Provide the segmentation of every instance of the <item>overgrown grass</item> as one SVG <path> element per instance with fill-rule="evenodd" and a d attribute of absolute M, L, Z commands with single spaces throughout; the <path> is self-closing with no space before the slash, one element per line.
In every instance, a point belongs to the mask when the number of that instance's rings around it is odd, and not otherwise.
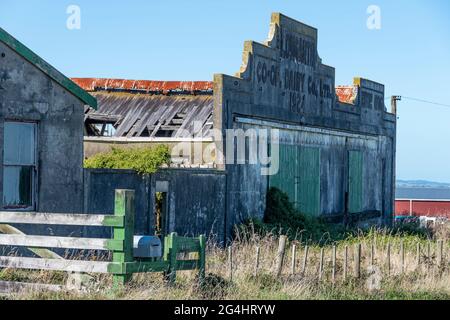
<path fill-rule="evenodd" d="M 151 174 L 157 171 L 157 170 L 161 165 L 170 163 L 170 153 L 168 145 L 158 145 L 158 146 L 143 148 L 112 148 L 112 151 L 107 153 L 101 153 L 93 156 L 85 160 L 84 165 L 85 168 L 98 169 L 130 169 L 142 174 Z"/>
<path fill-rule="evenodd" d="M 374 228 L 360 229 L 351 229 L 347 228 L 341 224 L 336 224 L 326 223 L 322 218 L 300 213 L 289 200 L 288 195 L 276 188 L 271 188 L 267 195 L 266 211 L 263 220 L 255 219 L 250 219 L 246 221 L 237 228 L 235 238 L 245 237 L 250 233 L 255 233 L 263 237 L 268 234 L 279 235 L 287 235 L 290 239 L 306 244 L 328 245 L 336 242 L 345 240 L 349 243 L 355 242 L 362 237 L 370 237 L 379 234 L 404 237 L 407 242 L 431 239 L 433 235 L 430 231 L 415 224 L 407 224 L 385 229 Z"/>
<path fill-rule="evenodd" d="M 422 253 L 422 264 L 419 268 L 416 263 L 415 245 L 407 246 L 405 258 L 406 270 L 401 274 L 401 262 L 398 245 L 401 240 L 406 241 L 405 237 L 375 231 L 370 235 L 335 243 L 338 249 L 337 262 L 337 276 L 335 284 L 331 283 L 331 246 L 325 246 L 324 274 L 319 282 L 318 273 L 320 246 L 310 246 L 307 269 L 304 273 L 301 269 L 304 247 L 297 247 L 296 273 L 291 275 L 292 246 L 296 241 L 289 242 L 284 263 L 283 271 L 280 277 L 275 276 L 278 241 L 277 236 L 269 234 L 263 237 L 257 234 L 233 242 L 232 248 L 234 265 L 231 280 L 227 251 L 211 242 L 207 249 L 207 278 L 200 284 L 194 271 L 178 272 L 176 284 L 167 284 L 160 273 L 134 275 L 132 282 L 125 289 L 113 290 L 110 276 L 98 276 L 99 289 L 83 293 L 70 292 L 50 293 L 37 292 L 25 293 L 9 297 L 11 299 L 51 299 L 64 300 L 68 299 L 83 300 L 125 299 L 135 300 L 159 299 L 166 300 L 182 299 L 201 300 L 238 300 L 245 299 L 268 300 L 307 300 L 311 299 L 324 300 L 450 300 L 450 276 L 447 254 L 445 267 L 439 270 L 436 265 L 436 245 L 431 245 L 431 258 L 428 262 L 425 247 Z M 356 240 L 362 244 L 362 276 L 360 280 L 353 277 L 353 246 L 349 247 L 348 278 L 343 279 L 343 247 Z M 373 289 L 367 283 L 369 275 L 366 270 L 369 266 L 370 245 L 376 239 L 375 265 L 381 269 L 380 287 Z M 391 274 L 385 272 L 385 242 L 392 243 Z M 46 282 L 55 277 L 44 273 L 37 273 L 37 276 L 27 278 L 36 281 Z M 258 271 L 255 276 L 255 248 L 260 247 L 260 263 Z M 9 280 L 22 279 L 12 277 L 11 270 L 7 272 Z M 410 238 L 412 242 L 421 238 Z"/>
<path fill-rule="evenodd" d="M 265 221 L 251 221 L 236 228 L 235 239 L 231 245 L 234 264 L 230 273 L 228 251 L 217 245 L 215 241 L 210 241 L 207 246 L 206 263 L 207 278 L 200 284 L 196 272 L 178 272 L 176 284 L 166 284 L 161 274 L 136 274 L 126 288 L 113 290 L 110 276 L 95 276 L 97 283 L 96 289 L 85 293 L 67 292 L 52 293 L 32 292 L 9 296 L 14 299 L 80 299 L 87 300 L 120 299 L 205 300 L 251 299 L 262 300 L 306 300 L 310 299 L 325 300 L 425 300 L 430 299 L 450 300 L 450 269 L 448 251 L 450 244 L 450 225 L 444 226 L 434 234 L 417 226 L 402 226 L 390 229 L 347 230 L 342 227 L 331 226 L 318 219 L 302 215 L 293 208 L 284 193 L 274 189 L 269 194 Z M 61 274 L 44 272 L 31 273 L 3 269 L 0 273 L 0 280 L 53 283 L 57 280 L 65 281 Z M 274 276 L 277 262 L 278 237 L 287 233 L 289 237 L 281 277 Z M 355 263 L 354 244 L 362 245 L 361 278 L 354 278 L 352 268 Z M 445 240 L 443 266 L 437 266 L 437 250 L 436 239 Z M 336 281 L 332 283 L 332 249 L 334 245 L 337 251 L 336 268 Z M 378 285 L 374 287 L 368 281 L 371 277 L 372 259 L 377 270 Z M 347 249 L 348 278 L 344 278 L 344 253 Z M 319 267 L 322 250 L 324 252 L 323 271 L 319 279 Z M 305 244 L 309 250 L 306 269 L 302 268 L 306 250 Z M 260 254 L 257 272 L 255 263 L 257 248 Z M 387 252 L 390 252 L 390 264 L 387 268 Z M 401 243 L 405 251 L 403 260 L 400 250 Z M 295 271 L 292 275 L 292 260 Z"/>

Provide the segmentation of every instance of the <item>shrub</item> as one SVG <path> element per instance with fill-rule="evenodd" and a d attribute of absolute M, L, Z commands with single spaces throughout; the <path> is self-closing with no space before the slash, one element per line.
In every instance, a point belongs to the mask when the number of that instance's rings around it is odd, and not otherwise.
<path fill-rule="evenodd" d="M 129 169 L 137 171 L 140 174 L 151 174 L 157 171 L 157 170 L 161 165 L 170 163 L 170 152 L 168 146 L 164 145 L 159 145 L 157 146 L 148 148 L 129 148 L 131 149 L 117 148 L 113 147 L 111 152 L 98 154 L 85 160 L 84 165 L 85 168 L 98 169 Z"/>
<path fill-rule="evenodd" d="M 261 235 L 272 233 L 276 235 L 283 234 L 289 236 L 289 238 L 298 240 L 300 237 L 304 240 L 311 240 L 316 242 L 324 240 L 324 234 L 328 234 L 328 239 L 333 238 L 338 238 L 343 231 L 337 226 L 324 223 L 320 218 L 300 213 L 289 200 L 288 195 L 282 191 L 276 188 L 271 188 L 267 195 L 266 209 L 263 221 L 256 219 L 247 220 L 240 228 L 240 232 L 249 227 L 251 227 L 254 232 Z"/>

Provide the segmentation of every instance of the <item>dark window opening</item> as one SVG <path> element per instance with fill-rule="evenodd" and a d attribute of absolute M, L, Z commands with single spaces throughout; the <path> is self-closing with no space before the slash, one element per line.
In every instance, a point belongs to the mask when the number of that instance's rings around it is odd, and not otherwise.
<path fill-rule="evenodd" d="M 3 171 L 3 209 L 35 209 L 34 198 L 34 186 L 36 167 L 36 125 L 32 123 L 9 122 L 5 122 L 4 131 L 4 148 Z"/>
<path fill-rule="evenodd" d="M 160 237 L 164 237 L 167 233 L 167 193 L 165 192 L 156 192 L 155 201 L 155 235 Z"/>

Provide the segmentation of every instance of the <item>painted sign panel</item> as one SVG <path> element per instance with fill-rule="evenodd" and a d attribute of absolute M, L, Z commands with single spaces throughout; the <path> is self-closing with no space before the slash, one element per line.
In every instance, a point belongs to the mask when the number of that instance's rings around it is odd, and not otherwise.
<path fill-rule="evenodd" d="M 320 115 L 327 108 L 331 110 L 332 105 L 335 101 L 335 73 L 333 68 L 323 65 L 317 51 L 317 30 L 281 15 L 273 17 L 270 36 L 266 46 L 251 42 L 251 48 L 247 54 L 251 55 L 250 64 L 250 77 L 253 85 L 254 101 L 255 105 L 270 106 L 283 109 L 299 115 L 304 113 Z"/>

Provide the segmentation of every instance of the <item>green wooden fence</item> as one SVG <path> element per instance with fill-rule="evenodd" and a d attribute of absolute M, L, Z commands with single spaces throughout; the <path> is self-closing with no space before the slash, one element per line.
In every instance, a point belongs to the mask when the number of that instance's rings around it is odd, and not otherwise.
<path fill-rule="evenodd" d="M 40 258 L 11 256 L 0 256 L 0 268 L 59 271 L 83 273 L 101 273 L 112 274 L 115 285 L 125 285 L 134 273 L 163 272 L 171 282 L 176 280 L 176 271 L 189 270 L 198 270 L 200 279 L 205 276 L 205 253 L 206 239 L 203 235 L 195 238 L 179 237 L 175 232 L 164 238 L 164 253 L 161 258 L 143 259 L 136 259 L 133 254 L 134 221 L 135 213 L 134 190 L 116 190 L 114 215 L 68 214 L 22 212 L 0 212 L 0 232 L 7 232 L 4 230 L 18 230 L 8 225 L 12 224 L 51 225 L 101 227 L 113 227 L 113 239 L 105 239 L 26 235 L 22 233 L 10 234 L 0 234 L 0 246 L 27 247 L 39 255 L 40 251 L 35 249 L 49 248 L 112 251 L 112 261 L 92 261 L 60 259 L 51 255 L 43 254 Z M 195 259 L 184 260 L 179 257 L 181 253 L 197 253 Z M 20 284 L 21 288 L 26 284 Z"/>

